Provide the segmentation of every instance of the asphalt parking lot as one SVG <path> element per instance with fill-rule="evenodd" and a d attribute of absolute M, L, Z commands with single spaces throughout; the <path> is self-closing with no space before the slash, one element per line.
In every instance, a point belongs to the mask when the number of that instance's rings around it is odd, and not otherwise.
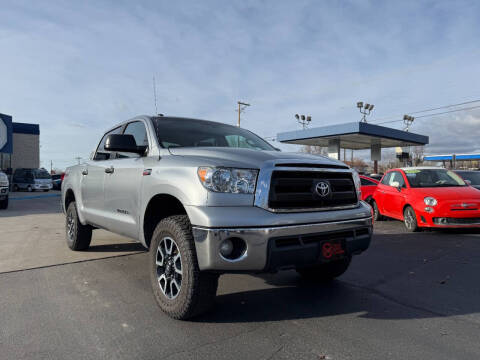
<path fill-rule="evenodd" d="M 292 271 L 269 275 L 225 275 L 221 277 L 215 310 L 193 321 L 183 322 L 170 319 L 159 310 L 151 293 L 146 264 L 147 255 L 140 246 L 125 238 L 98 230 L 94 232 L 91 251 L 72 253 L 64 242 L 64 219 L 60 209 L 58 193 L 51 192 L 46 194 L 13 193 L 9 209 L 0 213 L 0 352 L 3 359 L 288 359 L 480 359 L 480 280 L 480 232 L 424 232 L 416 234 L 405 233 L 401 223 L 394 221 L 378 222 L 370 250 L 355 258 L 349 272 L 329 285 L 314 285 L 304 282 Z"/>

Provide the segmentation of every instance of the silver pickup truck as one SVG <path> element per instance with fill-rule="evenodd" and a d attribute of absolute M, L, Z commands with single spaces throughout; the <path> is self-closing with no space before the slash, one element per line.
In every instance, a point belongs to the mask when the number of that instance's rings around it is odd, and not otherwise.
<path fill-rule="evenodd" d="M 100 228 L 135 239 L 149 249 L 149 269 L 154 295 L 161 309 L 173 318 L 186 319 L 206 311 L 215 299 L 219 274 L 237 272 L 260 273 L 295 268 L 301 276 L 318 281 L 333 279 L 346 271 L 353 255 L 359 254 L 369 247 L 372 231 L 372 214 L 370 206 L 361 201 L 359 175 L 341 162 L 324 157 L 295 153 L 282 153 L 254 134 L 244 129 L 211 121 L 159 116 L 140 116 L 119 124 L 104 134 L 90 160 L 67 169 L 62 187 L 62 203 L 66 218 L 66 242 L 72 250 L 87 250 L 90 244 L 93 229 Z"/>

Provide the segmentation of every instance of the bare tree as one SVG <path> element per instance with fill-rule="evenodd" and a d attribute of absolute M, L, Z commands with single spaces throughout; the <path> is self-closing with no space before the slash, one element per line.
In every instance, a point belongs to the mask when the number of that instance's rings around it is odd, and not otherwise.
<path fill-rule="evenodd" d="M 318 155 L 328 156 L 328 151 L 325 147 L 310 145 L 304 145 L 301 150 L 302 152 L 311 154 Z"/>

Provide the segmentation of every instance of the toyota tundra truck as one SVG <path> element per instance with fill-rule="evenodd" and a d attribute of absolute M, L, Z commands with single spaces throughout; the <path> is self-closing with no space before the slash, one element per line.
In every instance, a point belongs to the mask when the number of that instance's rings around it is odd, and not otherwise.
<path fill-rule="evenodd" d="M 66 242 L 73 251 L 85 251 L 90 246 L 93 229 L 103 229 L 132 238 L 149 250 L 148 269 L 155 298 L 160 308 L 172 318 L 187 319 L 205 312 L 212 304 L 216 295 L 219 275 L 226 273 L 262 273 L 294 268 L 302 277 L 323 282 L 338 277 L 348 269 L 353 255 L 361 254 L 369 247 L 372 231 L 372 212 L 370 206 L 361 200 L 359 175 L 340 161 L 309 154 L 280 152 L 260 137 L 245 129 L 211 121 L 162 116 L 140 116 L 119 124 L 106 132 L 88 162 L 67 168 L 62 186 L 62 204 L 66 219 Z"/>

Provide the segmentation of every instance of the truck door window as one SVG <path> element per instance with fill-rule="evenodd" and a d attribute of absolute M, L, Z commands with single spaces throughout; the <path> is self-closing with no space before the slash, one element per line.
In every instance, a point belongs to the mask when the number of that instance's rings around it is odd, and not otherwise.
<path fill-rule="evenodd" d="M 99 161 L 103 160 L 107 160 L 111 159 L 115 157 L 115 153 L 105 150 L 104 147 L 107 135 L 114 134 L 121 134 L 122 128 L 123 127 L 118 127 L 106 133 L 102 138 L 98 146 L 95 154 L 93 160 Z"/>
<path fill-rule="evenodd" d="M 139 121 L 135 121 L 128 124 L 125 129 L 123 134 L 127 134 L 132 135 L 135 139 L 137 146 L 147 146 L 149 145 L 148 141 L 148 137 L 146 129 L 144 123 Z M 127 153 L 120 153 L 122 154 L 117 154 L 118 158 L 122 158 L 137 157 L 137 156 Z"/>

